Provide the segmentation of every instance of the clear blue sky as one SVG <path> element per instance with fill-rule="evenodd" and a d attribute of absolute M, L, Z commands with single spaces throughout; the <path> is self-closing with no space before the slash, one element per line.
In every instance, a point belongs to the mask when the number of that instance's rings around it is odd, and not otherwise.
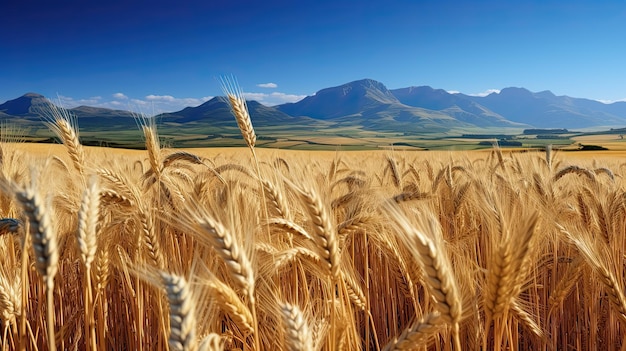
<path fill-rule="evenodd" d="M 194 106 L 221 92 L 217 78 L 226 74 L 235 76 L 248 96 L 268 104 L 293 101 L 322 89 L 364 78 L 378 79 L 390 89 L 418 85 L 476 94 L 509 86 L 524 87 L 532 91 L 550 90 L 556 94 L 610 101 L 626 99 L 626 4 L 622 1 L 408 1 L 349 1 L 331 0 L 300 1 L 292 0 L 243 1 L 235 0 L 173 1 L 9 0 L 0 8 L 0 103 L 28 92 L 36 92 L 51 97 L 61 96 L 67 106 L 82 104 L 108 107 L 154 109 L 158 112 L 177 110 L 188 105 Z"/>

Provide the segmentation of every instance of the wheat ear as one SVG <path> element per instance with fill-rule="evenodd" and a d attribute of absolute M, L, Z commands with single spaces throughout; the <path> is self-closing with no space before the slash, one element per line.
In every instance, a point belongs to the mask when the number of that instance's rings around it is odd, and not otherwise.
<path fill-rule="evenodd" d="M 287 347 L 287 350 L 294 351 L 313 351 L 314 349 L 313 338 L 302 312 L 297 306 L 285 303 L 281 307 L 283 323 L 285 330 L 285 343 Z"/>
<path fill-rule="evenodd" d="M 553 168 L 552 167 L 552 154 L 553 148 L 552 144 L 550 144 L 545 147 L 545 157 L 546 163 L 549 169 Z"/>
<path fill-rule="evenodd" d="M 505 316 L 519 293 L 528 271 L 529 262 L 534 244 L 534 233 L 538 217 L 533 215 L 516 228 L 518 232 L 512 233 L 510 229 L 502 225 L 501 229 L 500 238 L 496 238 L 493 246 L 494 252 L 491 252 L 487 267 L 488 268 L 484 303 L 488 319 Z M 503 214 L 499 214 L 500 222 L 504 222 Z"/>
<path fill-rule="evenodd" d="M 68 152 L 74 166 L 79 172 L 80 175 L 84 174 L 84 162 L 85 158 L 83 149 L 78 137 L 78 135 L 75 129 L 69 121 L 65 119 L 57 119 L 55 122 L 60 132 L 59 133 L 64 145 L 66 145 Z"/>
<path fill-rule="evenodd" d="M 0 274 L 0 319 L 6 327 L 10 324 L 15 324 L 17 320 L 16 317 L 20 314 L 21 306 L 21 293 L 20 291 L 21 283 L 18 275 L 13 283 L 4 275 L 9 272 L 5 272 L 5 274 Z"/>
<path fill-rule="evenodd" d="M 170 306 L 170 328 L 169 345 L 172 350 L 189 351 L 193 351 L 197 350 L 197 342 L 195 334 L 196 320 L 194 310 L 194 304 L 191 292 L 187 282 L 183 277 L 176 275 L 162 272 L 161 277 L 166 291 Z"/>
<path fill-rule="evenodd" d="M 69 155 L 75 168 L 79 173 L 82 176 L 84 172 L 84 165 L 85 155 L 77 133 L 78 129 L 75 116 L 66 109 L 57 106 L 48 101 L 45 105 L 37 108 L 39 114 L 41 114 L 46 121 L 46 125 L 58 136 L 66 147 Z"/>
<path fill-rule="evenodd" d="M 421 228 L 415 228 L 397 206 L 389 202 L 386 208 L 387 212 L 398 226 L 400 230 L 399 236 L 418 262 L 424 273 L 424 278 L 429 292 L 436 301 L 435 308 L 441 315 L 442 319 L 453 327 L 455 344 L 455 349 L 460 348 L 460 342 L 458 338 L 459 324 L 462 317 L 462 304 L 450 262 L 442 246 L 441 239 L 437 240 L 441 234 L 439 229 L 432 218 Z"/>
<path fill-rule="evenodd" d="M 161 150 L 159 144 L 157 132 L 154 123 L 145 122 L 149 124 L 142 125 L 142 129 L 144 134 L 146 147 L 148 154 L 149 161 L 151 168 L 155 175 L 157 180 L 160 179 L 161 171 L 162 171 L 161 164 Z"/>
<path fill-rule="evenodd" d="M 218 334 L 214 333 L 210 333 L 204 337 L 199 344 L 198 351 L 224 351 L 224 343 L 222 337 Z"/>
<path fill-rule="evenodd" d="M 154 227 L 154 219 L 148 209 L 140 209 L 139 214 L 139 219 L 141 224 L 141 228 L 143 236 L 151 263 L 158 269 L 162 269 L 165 267 L 165 263 L 163 257 L 158 236 Z"/>
<path fill-rule="evenodd" d="M 57 235 L 52 226 L 50 210 L 45 206 L 42 198 L 35 190 L 34 184 L 30 184 L 32 185 L 21 191 L 16 192 L 17 199 L 21 203 L 29 223 L 28 227 L 36 260 L 35 265 L 36 269 L 42 276 L 45 282 L 46 287 L 47 309 L 48 347 L 50 351 L 55 351 L 56 347 L 54 327 L 55 319 L 55 310 L 53 297 L 54 283 L 54 278 L 58 270 L 58 263 L 59 259 Z M 32 180 L 36 176 L 32 174 Z"/>
<path fill-rule="evenodd" d="M 252 312 L 254 331 L 254 341 L 256 349 L 260 349 L 260 337 L 258 331 L 258 325 L 256 313 L 255 278 L 255 274 L 250 258 L 234 234 L 220 223 L 207 214 L 192 210 L 189 223 L 182 223 L 198 233 L 197 238 L 204 241 L 210 245 L 222 259 L 226 265 L 230 276 L 248 298 L 251 312 Z"/>
<path fill-rule="evenodd" d="M 594 181 L 596 180 L 595 173 L 585 168 L 580 167 L 575 165 L 572 165 L 564 168 L 555 174 L 552 180 L 555 182 L 562 178 L 563 177 L 568 174 L 573 173 L 586 176 L 589 180 Z"/>
<path fill-rule="evenodd" d="M 273 184 L 269 181 L 265 180 L 262 180 L 262 183 L 269 200 L 272 205 L 274 210 L 280 218 L 288 219 L 291 217 L 288 205 L 280 190 Z"/>
<path fill-rule="evenodd" d="M 222 89 L 228 100 L 231 111 L 234 116 L 244 139 L 249 148 L 254 148 L 256 141 L 256 136 L 251 120 L 244 96 L 242 91 L 234 77 L 226 78 L 224 76 L 221 80 Z"/>
<path fill-rule="evenodd" d="M 281 269 L 294 260 L 298 257 L 305 258 L 313 262 L 313 263 L 317 263 L 321 260 L 318 254 L 308 249 L 301 247 L 294 247 L 278 253 L 276 258 L 274 261 L 274 267 L 277 271 Z"/>
<path fill-rule="evenodd" d="M 394 184 L 397 188 L 401 188 L 401 179 L 395 159 L 393 157 L 387 156 L 387 161 L 388 165 L 387 168 L 390 169 L 391 174 Z"/>
<path fill-rule="evenodd" d="M 91 265 L 94 260 L 97 248 L 97 238 L 96 234 L 99 215 L 99 206 L 100 196 L 96 178 L 92 177 L 89 182 L 88 187 L 84 190 L 79 212 L 77 238 L 78 244 L 85 267 L 85 278 L 86 288 L 84 289 L 85 311 L 85 325 L 88 326 L 89 332 L 85 334 L 85 339 L 86 343 L 92 350 L 96 350 L 95 322 L 92 315 L 93 309 L 93 296 L 91 276 Z"/>
<path fill-rule="evenodd" d="M 232 288 L 218 280 L 216 277 L 206 284 L 210 291 L 211 295 L 218 303 L 218 304 L 243 331 L 251 333 L 254 331 L 254 323 L 252 314 L 249 309 L 241 300 L 233 290 Z"/>
<path fill-rule="evenodd" d="M 610 301 L 618 312 L 618 316 L 622 323 L 626 323 L 626 297 L 613 270 L 607 266 L 607 262 L 616 262 L 617 260 L 613 259 L 607 248 L 602 241 L 595 240 L 587 233 L 583 233 L 573 234 L 569 232 L 561 226 L 559 226 L 561 231 L 567 235 L 574 243 L 586 260 L 605 288 Z"/>
<path fill-rule="evenodd" d="M 438 312 L 434 312 L 425 316 L 411 325 L 409 328 L 405 329 L 399 337 L 392 340 L 383 348 L 383 351 L 396 351 L 415 350 L 424 345 L 430 337 L 441 329 L 444 322 Z"/>
<path fill-rule="evenodd" d="M 309 216 L 313 225 L 313 239 L 320 254 L 321 258 L 325 260 L 330 274 L 335 279 L 339 277 L 340 269 L 340 256 L 339 241 L 330 218 L 327 207 L 323 204 L 320 196 L 313 190 L 306 190 L 298 189 Z"/>
<path fill-rule="evenodd" d="M 548 315 L 551 315 L 552 311 L 560 305 L 567 297 L 571 292 L 575 285 L 579 283 L 584 269 L 582 258 L 581 256 L 577 256 L 570 264 L 563 276 L 558 282 L 555 288 L 551 293 L 547 303 L 549 310 Z"/>
<path fill-rule="evenodd" d="M 296 234 L 301 237 L 309 241 L 314 241 L 313 237 L 303 228 L 299 225 L 291 220 L 286 219 L 282 218 L 271 218 L 267 224 L 273 226 L 289 233 L 291 238 L 291 234 Z"/>
<path fill-rule="evenodd" d="M 97 240 L 96 231 L 98 222 L 100 197 L 98 186 L 95 178 L 92 178 L 89 183 L 83 194 L 78 216 L 78 226 L 77 239 L 82 258 L 85 265 L 89 269 L 94 259 L 97 248 Z"/>
<path fill-rule="evenodd" d="M 19 338 L 17 318 L 22 312 L 22 289 L 20 276 L 6 267 L 0 267 L 0 325 L 4 325 L 4 330 L 0 338 L 0 346 L 4 345 L 6 347 L 10 346 L 7 335 L 10 327 L 11 327 L 14 340 Z M 9 274 L 14 276 L 13 282 L 8 279 Z M 12 349 L 17 349 L 13 341 L 12 345 Z M 3 351 L 5 350 L 5 347 L 1 347 Z"/>
<path fill-rule="evenodd" d="M 202 240 L 206 240 L 214 249 L 226 264 L 231 277 L 241 289 L 244 294 L 254 299 L 254 284 L 255 280 L 254 271 L 251 263 L 243 248 L 235 236 L 220 223 L 206 214 L 202 215 L 197 214 L 194 219 L 202 234 L 204 234 L 197 237 Z"/>
<path fill-rule="evenodd" d="M 367 300 L 363 291 L 356 279 L 356 278 L 342 270 L 341 275 L 342 279 L 345 283 L 345 285 L 349 298 L 352 302 L 359 310 L 364 311 L 367 309 Z"/>

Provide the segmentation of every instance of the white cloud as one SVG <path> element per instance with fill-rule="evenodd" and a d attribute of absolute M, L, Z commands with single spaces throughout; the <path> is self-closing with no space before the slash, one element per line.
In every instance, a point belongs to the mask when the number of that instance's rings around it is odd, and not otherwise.
<path fill-rule="evenodd" d="M 136 99 L 131 100 L 138 105 L 150 108 L 154 110 L 154 114 L 165 112 L 172 112 L 179 111 L 187 107 L 196 107 L 213 98 L 213 96 L 209 96 L 198 98 L 179 98 L 169 95 L 154 95 L 153 94 L 145 96 L 144 100 Z"/>
<path fill-rule="evenodd" d="M 272 106 L 292 102 L 296 102 L 301 100 L 306 97 L 306 95 L 302 95 L 288 94 L 280 92 L 264 93 L 256 93 L 250 92 L 248 93 L 244 92 L 244 97 L 248 100 L 254 100 L 258 102 L 268 106 Z"/>
<path fill-rule="evenodd" d="M 626 98 L 622 99 L 614 100 L 606 100 L 600 99 L 595 101 L 597 101 L 606 104 L 611 104 L 617 102 L 626 102 Z"/>
<path fill-rule="evenodd" d="M 276 88 L 279 86 L 275 83 L 269 82 L 270 83 L 265 83 L 257 84 L 258 87 L 263 88 Z"/>
<path fill-rule="evenodd" d="M 452 94 L 460 94 L 460 91 L 452 90 L 448 90 L 447 93 Z"/>
<path fill-rule="evenodd" d="M 196 107 L 213 98 L 213 96 L 208 96 L 196 98 L 192 97 L 183 97 L 181 98 L 170 95 L 164 95 L 150 94 L 140 98 L 136 98 L 119 92 L 109 95 L 111 98 L 105 99 L 100 96 L 79 99 L 67 96 L 59 96 L 58 101 L 60 105 L 66 108 L 72 108 L 83 105 L 95 107 L 106 108 L 139 112 L 149 115 L 154 115 L 162 113 L 179 111 L 187 107 Z M 281 92 L 261 93 L 257 92 L 244 93 L 244 97 L 248 100 L 254 100 L 266 106 L 270 106 L 299 101 L 307 96 L 305 95 L 288 94 Z"/>
<path fill-rule="evenodd" d="M 75 99 L 71 97 L 60 95 L 58 95 L 57 100 L 51 99 L 55 103 L 59 102 L 63 107 L 68 108 L 72 108 L 85 105 L 86 106 L 95 106 L 101 103 L 102 97 L 98 96 L 80 99 Z"/>
<path fill-rule="evenodd" d="M 148 95 L 144 98 L 149 101 L 160 101 L 171 102 L 176 100 L 173 96 L 169 95 Z"/>
<path fill-rule="evenodd" d="M 500 90 L 498 89 L 489 89 L 483 92 L 479 93 L 468 94 L 468 95 L 473 96 L 484 97 L 489 95 L 493 93 L 495 93 L 499 94 L 500 92 Z"/>
<path fill-rule="evenodd" d="M 152 94 L 148 95 L 143 98 L 132 98 L 122 93 L 111 94 L 111 99 L 104 99 L 99 96 L 79 99 L 67 96 L 59 95 L 57 99 L 52 99 L 54 103 L 66 108 L 74 108 L 82 105 L 94 107 L 133 111 L 139 111 L 149 115 L 179 111 L 187 107 L 195 107 L 213 98 L 213 96 L 209 96 L 197 98 L 179 98 L 169 95 L 158 95 Z"/>

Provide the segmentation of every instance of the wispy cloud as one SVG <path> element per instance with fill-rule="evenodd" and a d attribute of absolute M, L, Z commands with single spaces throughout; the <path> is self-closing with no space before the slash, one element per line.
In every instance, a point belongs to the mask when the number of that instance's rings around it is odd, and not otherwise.
<path fill-rule="evenodd" d="M 164 95 L 150 94 L 140 98 L 129 96 L 121 92 L 110 94 L 108 99 L 100 96 L 95 96 L 87 98 L 77 98 L 60 95 L 54 102 L 59 104 L 66 108 L 73 108 L 83 105 L 95 107 L 134 111 L 150 115 L 154 115 L 162 113 L 179 111 L 187 107 L 196 107 L 213 98 L 213 96 L 207 96 L 198 98 L 188 97 L 176 97 L 172 95 Z M 257 92 L 244 92 L 244 97 L 249 100 L 254 100 L 266 106 L 270 106 L 299 101 L 307 96 L 278 92 L 265 93 Z"/>
<path fill-rule="evenodd" d="M 142 112 L 150 115 L 155 114 L 178 111 L 188 107 L 195 107 L 213 98 L 213 96 L 209 96 L 198 98 L 179 98 L 169 95 L 159 95 L 151 94 L 141 98 L 132 98 L 120 92 L 111 95 L 112 99 L 104 99 L 100 96 L 96 96 L 84 99 L 79 99 L 67 96 L 59 96 L 57 100 L 53 99 L 55 103 L 60 103 L 63 107 L 72 108 L 83 105 L 102 108 L 119 109 Z"/>
<path fill-rule="evenodd" d="M 98 106 L 102 101 L 102 97 L 98 96 L 80 99 L 74 99 L 73 97 L 58 95 L 57 99 L 51 98 L 55 102 L 59 102 L 65 107 L 71 108 L 83 105 L 90 106 Z"/>
<path fill-rule="evenodd" d="M 286 103 L 295 102 L 299 101 L 306 97 L 306 95 L 302 95 L 288 94 L 280 92 L 264 93 L 244 92 L 244 97 L 248 100 L 254 100 L 260 103 L 268 106 L 272 106 Z"/>
<path fill-rule="evenodd" d="M 499 94 L 501 90 L 497 89 L 489 89 L 485 91 L 479 93 L 475 93 L 467 94 L 471 96 L 475 96 L 482 97 L 487 96 L 493 93 L 495 93 Z"/>
<path fill-rule="evenodd" d="M 177 99 L 170 95 L 148 95 L 145 98 L 146 100 L 151 101 L 172 102 L 176 100 Z"/>
<path fill-rule="evenodd" d="M 269 82 L 270 83 L 265 83 L 257 84 L 257 87 L 264 88 L 276 88 L 279 86 L 275 83 Z"/>
<path fill-rule="evenodd" d="M 144 97 L 144 99 L 133 99 L 134 102 L 143 106 L 152 107 L 155 113 L 179 111 L 187 107 L 196 107 L 213 98 L 213 96 L 207 96 L 199 98 L 179 98 L 169 95 L 156 95 L 152 94 Z"/>
<path fill-rule="evenodd" d="M 460 94 L 460 91 L 452 90 L 447 90 L 447 93 L 452 94 Z"/>

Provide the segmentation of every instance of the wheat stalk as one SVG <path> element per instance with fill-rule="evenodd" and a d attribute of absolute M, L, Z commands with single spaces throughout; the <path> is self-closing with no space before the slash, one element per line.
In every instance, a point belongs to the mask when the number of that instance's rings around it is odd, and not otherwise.
<path fill-rule="evenodd" d="M 101 340 L 99 350 L 103 349 L 106 332 L 106 321 L 107 305 L 106 287 L 111 273 L 110 266 L 109 247 L 106 245 L 100 245 L 100 249 L 96 253 L 94 261 L 94 268 L 92 271 L 93 279 L 96 292 L 94 303 L 96 303 L 96 307 L 97 321 L 101 323 L 100 328 L 97 328 L 98 340 Z"/>

